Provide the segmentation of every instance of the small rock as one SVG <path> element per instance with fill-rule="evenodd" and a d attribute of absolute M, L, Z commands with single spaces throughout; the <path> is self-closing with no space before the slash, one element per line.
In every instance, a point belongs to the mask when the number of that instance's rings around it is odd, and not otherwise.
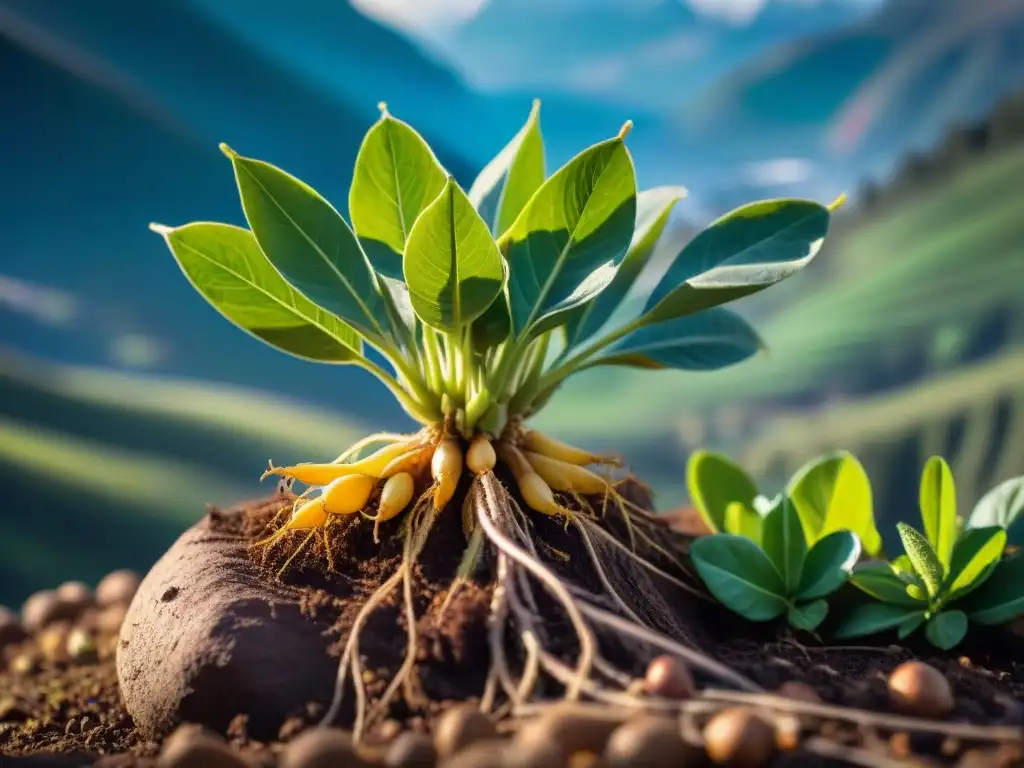
<path fill-rule="evenodd" d="M 5 606 L 0 606 L 0 651 L 7 645 L 23 641 L 27 635 L 19 617 L 15 612 Z"/>
<path fill-rule="evenodd" d="M 705 748 L 708 756 L 716 764 L 735 766 L 735 768 L 753 768 L 763 765 L 771 756 L 774 748 L 775 736 L 774 729 L 751 709 L 744 707 L 730 707 L 715 714 L 709 721 L 704 729 Z"/>
<path fill-rule="evenodd" d="M 673 656 L 663 655 L 654 659 L 647 668 L 644 681 L 644 689 L 648 694 L 669 699 L 683 700 L 692 698 L 695 692 L 695 684 L 689 669 L 683 662 Z"/>
<path fill-rule="evenodd" d="M 496 738 L 486 738 L 470 744 L 456 753 L 442 760 L 439 764 L 440 768 L 505 768 L 505 763 L 507 742 Z"/>
<path fill-rule="evenodd" d="M 359 756 L 354 747 L 350 734 L 339 729 L 315 727 L 304 732 L 288 744 L 279 762 L 279 768 L 339 768 L 343 765 L 347 768 L 368 768 L 369 764 Z"/>
<path fill-rule="evenodd" d="M 9 667 L 12 673 L 16 675 L 28 675 L 38 670 L 39 666 L 38 661 L 31 653 L 24 652 L 15 656 L 10 662 Z"/>
<path fill-rule="evenodd" d="M 505 749 L 502 768 L 562 768 L 566 765 L 567 757 L 562 745 L 552 740 L 543 740 L 535 738 L 516 739 L 514 743 Z M 579 755 L 584 753 L 574 753 Z"/>
<path fill-rule="evenodd" d="M 56 591 L 56 596 L 61 605 L 60 609 L 63 618 L 72 619 L 79 616 L 94 603 L 94 596 L 92 590 L 81 581 L 70 581 L 60 585 Z"/>
<path fill-rule="evenodd" d="M 566 758 L 577 752 L 588 751 L 602 753 L 610 736 L 625 720 L 628 712 L 617 712 L 607 707 L 579 705 L 566 705 L 557 707 L 522 726 L 513 741 L 515 746 L 514 751 L 533 743 L 552 743 L 558 745 Z"/>
<path fill-rule="evenodd" d="M 69 636 L 69 628 L 67 624 L 63 623 L 49 625 L 38 634 L 36 644 L 45 659 L 51 662 L 61 661 L 67 659 L 67 640 Z"/>
<path fill-rule="evenodd" d="M 224 740 L 198 726 L 188 724 L 180 727 L 166 739 L 157 762 L 159 768 L 246 768 L 248 764 L 239 755 L 234 752 Z M 87 726 L 82 725 L 83 732 Z"/>
<path fill-rule="evenodd" d="M 92 663 L 97 660 L 97 649 L 95 641 L 91 634 L 81 628 L 76 628 L 71 631 L 67 637 L 66 644 L 66 652 L 69 658 L 73 661 L 80 664 Z"/>
<path fill-rule="evenodd" d="M 119 633 L 127 612 L 127 606 L 122 604 L 115 604 L 100 611 L 96 618 L 95 625 L 97 630 L 104 635 L 112 635 L 116 636 Z"/>
<path fill-rule="evenodd" d="M 447 710 L 439 719 L 434 732 L 434 746 L 438 757 L 443 760 L 464 749 L 475 742 L 494 738 L 496 734 L 495 727 L 489 718 L 472 705 L 460 705 Z"/>
<path fill-rule="evenodd" d="M 645 715 L 624 723 L 610 735 L 604 753 L 604 758 L 610 768 L 629 768 L 633 766 L 643 766 L 647 768 L 675 768 L 694 763 L 695 750 L 683 740 L 678 722 L 670 718 L 651 715 Z"/>
<path fill-rule="evenodd" d="M 141 580 L 138 574 L 130 570 L 123 569 L 113 571 L 103 578 L 96 587 L 95 594 L 96 602 L 99 606 L 104 608 L 116 605 L 128 606 L 133 598 L 140 584 Z"/>
<path fill-rule="evenodd" d="M 423 734 L 407 731 L 396 737 L 386 751 L 383 761 L 386 768 L 435 768 L 437 757 L 433 742 L 429 737 Z"/>
<path fill-rule="evenodd" d="M 777 694 L 794 700 L 812 704 L 818 704 L 822 703 L 822 699 L 814 688 L 807 684 L 797 681 L 787 681 L 778 687 Z"/>
<path fill-rule="evenodd" d="M 902 663 L 889 675 L 888 688 L 892 704 L 899 711 L 907 715 L 931 718 L 940 718 L 949 714 L 955 704 L 951 685 L 944 675 L 932 666 L 916 661 L 910 661 Z"/>
<path fill-rule="evenodd" d="M 61 605 L 55 590 L 43 590 L 33 594 L 23 604 L 21 610 L 21 622 L 24 628 L 31 633 L 37 632 L 49 624 L 61 618 Z"/>

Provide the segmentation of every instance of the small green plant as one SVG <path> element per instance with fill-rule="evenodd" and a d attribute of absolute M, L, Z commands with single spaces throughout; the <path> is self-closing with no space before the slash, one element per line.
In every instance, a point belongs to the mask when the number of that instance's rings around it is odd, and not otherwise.
<path fill-rule="evenodd" d="M 873 634 L 896 628 L 900 639 L 904 639 L 924 625 L 928 642 L 944 650 L 957 646 L 966 635 L 970 621 L 982 624 L 997 624 L 1007 620 L 1018 610 L 1024 610 L 1024 590 L 1019 579 L 1021 565 L 1015 562 L 1000 563 L 1006 544 L 1006 530 L 998 525 L 970 528 L 961 533 L 956 504 L 954 479 L 946 462 L 940 457 L 933 457 L 925 465 L 920 486 L 920 507 L 924 533 L 901 521 L 897 526 L 905 553 L 891 562 L 865 563 L 855 570 L 850 583 L 877 600 L 851 610 L 837 630 L 837 638 L 849 638 Z"/>
<path fill-rule="evenodd" d="M 857 534 L 866 554 L 877 557 L 883 546 L 874 519 L 870 481 L 860 462 L 851 453 L 840 451 L 815 458 L 796 471 L 784 492 L 798 515 L 805 540 L 812 545 L 833 532 L 847 530 Z M 753 479 L 740 467 L 724 455 L 699 449 L 690 456 L 687 468 L 687 483 L 690 496 L 709 530 L 747 536 L 757 542 L 765 512 L 776 504 L 761 496 Z"/>
<path fill-rule="evenodd" d="M 1019 476 L 1005 481 L 994 487 L 979 500 L 968 517 L 965 525 L 966 529 L 982 528 L 992 526 L 999 526 L 1008 530 L 1024 515 L 1024 476 Z"/>
<path fill-rule="evenodd" d="M 713 596 L 728 608 L 752 621 L 770 621 L 785 614 L 790 625 L 801 630 L 814 631 L 826 617 L 829 607 L 824 598 L 836 591 L 847 581 L 862 551 L 858 538 L 851 531 L 840 530 L 828 532 L 809 547 L 796 508 L 787 495 L 778 498 L 761 522 L 757 537 L 723 533 L 698 538 L 691 544 L 691 554 L 695 568 Z"/>

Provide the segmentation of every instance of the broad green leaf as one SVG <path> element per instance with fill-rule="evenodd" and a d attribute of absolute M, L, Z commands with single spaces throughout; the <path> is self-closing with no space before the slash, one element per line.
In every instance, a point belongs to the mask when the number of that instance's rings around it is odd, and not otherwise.
<path fill-rule="evenodd" d="M 925 627 L 925 634 L 930 643 L 939 649 L 948 650 L 959 644 L 966 635 L 968 627 L 968 617 L 961 611 L 955 610 L 941 612 L 930 619 Z"/>
<path fill-rule="evenodd" d="M 1005 624 L 1024 614 L 1024 551 L 1004 558 L 997 564 L 991 575 L 980 588 L 972 593 L 964 608 L 967 612 L 971 621 L 978 624 L 991 626 Z"/>
<path fill-rule="evenodd" d="M 641 327 L 621 339 L 587 363 L 585 367 L 600 365 L 621 365 L 650 369 L 668 369 L 702 371 L 722 369 L 744 361 L 765 347 L 763 342 L 749 323 L 736 313 L 723 308 L 713 308 L 696 314 Z"/>
<path fill-rule="evenodd" d="M 761 545 L 770 560 L 781 575 L 785 586 L 787 596 L 795 594 L 801 579 L 803 567 L 807 554 L 807 545 L 797 513 L 788 497 L 783 497 L 782 502 L 766 515 L 763 524 Z"/>
<path fill-rule="evenodd" d="M 408 124 L 391 116 L 382 104 L 382 116 L 366 134 L 357 156 L 349 197 L 349 212 L 353 226 L 373 267 L 381 274 L 394 279 L 403 279 L 403 254 L 414 223 L 425 208 L 438 197 L 446 182 L 446 173 L 425 140 Z"/>
<path fill-rule="evenodd" d="M 749 506 L 739 502 L 732 502 L 726 507 L 725 522 L 725 532 L 746 537 L 757 543 L 761 542 L 763 523 L 763 517 Z"/>
<path fill-rule="evenodd" d="M 884 603 L 870 603 L 865 605 L 858 606 L 849 611 L 845 618 L 836 631 L 835 635 L 836 639 L 844 639 L 871 635 L 900 626 L 904 622 L 913 614 L 918 612 L 911 608 Z"/>
<path fill-rule="evenodd" d="M 637 197 L 636 223 L 630 246 L 611 283 L 593 299 L 570 313 L 566 326 L 566 353 L 595 335 L 608 321 L 633 286 L 637 278 L 647 264 L 668 222 L 675 205 L 687 192 L 679 187 L 659 187 L 640 192 Z"/>
<path fill-rule="evenodd" d="M 504 279 L 504 267 L 500 253 L 486 225 L 455 181 L 450 177 L 441 194 L 421 214 L 409 234 L 404 257 L 404 270 L 413 308 L 424 323 L 442 332 L 456 335 L 466 325 L 484 313 L 501 291 Z"/>
<path fill-rule="evenodd" d="M 793 606 L 788 609 L 788 623 L 795 628 L 809 632 L 814 630 L 818 627 L 828 614 L 828 603 L 824 600 L 816 600 L 811 602 Z"/>
<path fill-rule="evenodd" d="M 967 530 L 955 544 L 952 555 L 948 579 L 949 585 L 946 591 L 950 600 L 957 599 L 980 587 L 991 574 L 1002 555 L 1006 545 L 1007 535 L 1005 528 L 997 526 Z"/>
<path fill-rule="evenodd" d="M 493 236 L 498 237 L 512 225 L 528 201 L 545 180 L 545 160 L 543 140 L 540 129 L 540 100 L 535 100 L 526 123 L 507 145 L 481 171 L 468 192 L 468 198 L 484 220 Z"/>
<path fill-rule="evenodd" d="M 911 562 L 917 575 L 922 579 L 929 595 L 935 597 L 940 593 L 943 580 L 943 566 L 929 541 L 917 530 L 905 523 L 897 522 L 897 529 L 907 555 Z"/>
<path fill-rule="evenodd" d="M 538 333 L 553 326 L 563 314 L 593 298 L 610 283 L 629 246 L 633 231 L 636 207 L 635 175 L 632 160 L 621 138 L 617 137 L 593 146 L 576 156 L 542 184 L 503 238 L 507 238 L 506 256 L 509 263 L 509 297 L 513 332 L 518 337 L 528 330 Z"/>
<path fill-rule="evenodd" d="M 1024 475 L 1002 482 L 985 494 L 971 512 L 966 525 L 968 529 L 997 525 L 1009 529 L 1024 512 Z"/>
<path fill-rule="evenodd" d="M 900 640 L 904 640 L 916 631 L 925 621 L 927 616 L 926 612 L 923 611 L 913 614 L 908 617 L 899 625 L 897 635 Z"/>
<path fill-rule="evenodd" d="M 907 593 L 908 585 L 899 578 L 886 563 L 869 563 L 856 567 L 850 578 L 850 583 L 869 595 L 883 602 L 906 607 L 920 609 L 926 607 L 926 602 Z"/>
<path fill-rule="evenodd" d="M 741 207 L 716 220 L 682 249 L 651 294 L 643 312 L 647 322 L 655 322 L 692 313 L 755 293 L 791 276 L 805 267 L 819 251 L 829 228 L 830 213 L 827 208 L 811 201 L 781 199 L 758 202 Z"/>
<path fill-rule="evenodd" d="M 787 609 L 784 584 L 781 577 L 766 555 L 755 543 L 744 537 L 725 534 L 717 534 L 696 539 L 691 545 L 691 555 L 696 570 L 714 597 L 731 610 L 752 621 L 767 621 L 782 615 Z"/>
<path fill-rule="evenodd" d="M 478 353 L 483 353 L 499 345 L 510 337 L 511 325 L 507 297 L 504 291 L 501 291 L 492 303 L 482 315 L 474 321 L 471 332 L 474 347 Z"/>
<path fill-rule="evenodd" d="M 357 334 L 339 319 L 314 304 L 289 285 L 265 258 L 252 233 L 245 229 L 227 224 L 199 222 L 173 228 L 152 225 L 154 230 L 163 236 L 181 269 L 198 292 L 227 319 L 240 328 L 273 347 L 300 358 L 329 363 L 347 363 L 361 358 L 362 343 Z"/>
<path fill-rule="evenodd" d="M 788 491 L 798 512 L 808 541 L 813 542 L 830 533 L 839 530 L 851 530 L 858 536 L 866 553 L 874 557 L 881 551 L 882 541 L 874 520 L 870 481 L 860 462 L 851 453 L 840 451 L 814 459 L 799 470 L 789 482 Z"/>
<path fill-rule="evenodd" d="M 916 577 L 916 572 L 910 558 L 905 554 L 901 554 L 893 559 L 890 563 L 891 566 L 894 571 Z"/>
<path fill-rule="evenodd" d="M 953 549 L 957 536 L 957 512 L 954 479 L 947 463 L 940 457 L 935 456 L 928 460 L 922 474 L 920 490 L 920 505 L 925 534 L 942 566 L 948 570 Z"/>
<path fill-rule="evenodd" d="M 861 546 L 857 536 L 849 531 L 835 531 L 818 540 L 807 553 L 796 595 L 800 600 L 809 600 L 826 596 L 839 588 L 848 580 L 861 553 Z"/>
<path fill-rule="evenodd" d="M 687 464 L 687 487 L 690 498 L 711 530 L 715 532 L 724 532 L 726 511 L 730 503 L 739 502 L 751 508 L 758 493 L 755 483 L 739 466 L 723 455 L 703 450 L 697 450 L 691 454 Z"/>
<path fill-rule="evenodd" d="M 273 165 L 241 156 L 222 145 L 233 163 L 244 213 L 260 248 L 277 271 L 297 290 L 313 302 L 344 320 L 367 339 L 381 346 L 387 346 L 389 336 L 383 324 L 387 317 L 376 276 L 351 229 L 338 212 L 312 188 Z"/>

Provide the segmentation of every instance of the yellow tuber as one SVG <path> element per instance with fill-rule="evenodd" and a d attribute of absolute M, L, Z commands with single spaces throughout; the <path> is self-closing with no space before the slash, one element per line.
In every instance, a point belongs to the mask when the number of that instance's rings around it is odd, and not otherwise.
<path fill-rule="evenodd" d="M 598 464 L 607 464 L 617 466 L 621 463 L 614 457 L 597 455 L 579 448 L 574 447 L 550 437 L 536 430 L 525 429 L 521 437 L 521 443 L 526 450 L 575 465 Z"/>
<path fill-rule="evenodd" d="M 476 475 L 482 475 L 492 470 L 496 463 L 496 454 L 490 439 L 485 435 L 479 434 L 473 437 L 466 455 L 466 463 L 469 469 Z"/>
<path fill-rule="evenodd" d="M 555 501 L 551 487 L 544 480 L 532 467 L 524 455 L 515 447 L 507 443 L 501 443 L 498 450 L 502 460 L 511 470 L 524 501 L 532 509 L 547 515 L 572 517 L 572 512 L 560 505 Z"/>
<path fill-rule="evenodd" d="M 323 526 L 327 520 L 327 514 L 320 498 L 315 498 L 310 500 L 306 500 L 302 505 L 295 508 L 283 529 L 289 530 L 309 530 Z"/>
<path fill-rule="evenodd" d="M 436 483 L 433 500 L 435 511 L 441 511 L 447 505 L 454 495 L 463 470 L 463 458 L 461 446 L 457 440 L 450 438 L 446 438 L 438 445 L 433 454 L 431 462 L 431 474 Z"/>
<path fill-rule="evenodd" d="M 410 474 L 403 472 L 394 475 L 387 479 L 382 489 L 377 514 L 373 519 L 378 522 L 384 522 L 392 519 L 402 512 L 411 502 L 414 492 L 414 480 Z"/>
<path fill-rule="evenodd" d="M 381 471 L 379 477 L 386 479 L 400 473 L 418 474 L 430 457 L 432 449 L 430 445 L 416 447 L 394 458 Z"/>
<path fill-rule="evenodd" d="M 608 493 L 610 489 L 606 480 L 582 466 L 558 460 L 526 450 L 523 455 L 536 473 L 555 491 L 592 495 Z"/>
<path fill-rule="evenodd" d="M 283 467 L 270 467 L 261 479 L 271 475 L 290 477 L 307 485 L 326 485 L 341 477 L 357 474 L 375 477 L 384 477 L 383 472 L 393 461 L 414 449 L 419 444 L 419 440 L 412 440 L 385 446 L 364 459 L 351 464 L 325 463 L 305 463 Z"/>
<path fill-rule="evenodd" d="M 332 482 L 324 488 L 319 499 L 323 506 L 326 513 L 336 515 L 348 515 L 357 513 L 365 507 L 376 483 L 376 478 L 365 475 L 347 475 Z"/>

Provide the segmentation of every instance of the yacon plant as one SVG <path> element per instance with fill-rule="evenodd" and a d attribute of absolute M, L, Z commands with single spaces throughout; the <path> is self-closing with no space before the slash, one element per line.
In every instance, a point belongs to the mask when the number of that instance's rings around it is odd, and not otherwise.
<path fill-rule="evenodd" d="M 1006 530 L 1000 525 L 973 527 L 962 531 L 957 512 L 954 479 L 946 462 L 940 457 L 933 457 L 926 464 L 921 478 L 920 508 L 924 532 L 900 521 L 897 527 L 905 552 L 891 562 L 865 563 L 855 570 L 850 582 L 876 600 L 850 610 L 836 633 L 839 638 L 850 638 L 896 629 L 903 640 L 924 625 L 928 642 L 942 649 L 951 649 L 963 640 L 971 622 L 983 625 L 1001 624 L 1024 612 L 1024 590 L 1021 579 L 1024 562 L 1014 557 L 1001 562 L 1006 545 Z"/>
<path fill-rule="evenodd" d="M 713 596 L 728 608 L 752 621 L 769 621 L 785 615 L 790 625 L 798 629 L 812 631 L 826 618 L 829 608 L 826 598 L 846 582 L 861 553 L 860 541 L 851 531 L 837 530 L 826 534 L 809 547 L 800 519 L 790 497 L 780 496 L 764 517 L 756 536 L 728 533 L 721 533 L 699 538 L 691 544 L 691 554 L 695 568 Z"/>
<path fill-rule="evenodd" d="M 384 384 L 421 428 L 412 434 L 372 434 L 331 461 L 271 467 L 267 472 L 307 486 L 269 544 L 300 530 L 308 542 L 336 520 L 362 514 L 378 528 L 395 518 L 405 538 L 403 562 L 358 615 L 345 651 L 331 718 L 336 714 L 347 673 L 359 683 L 358 634 L 370 612 L 402 583 L 409 636 L 406 663 L 372 713 L 358 706 L 356 731 L 381 713 L 415 663 L 416 643 L 411 569 L 438 514 L 449 511 L 464 474 L 473 478 L 461 512 L 467 545 L 459 577 L 487 567 L 496 583 L 493 624 L 512 621 L 519 629 L 510 636 L 534 638 L 526 653 L 577 695 L 599 659 L 592 628 L 683 652 L 687 650 L 650 626 L 654 596 L 634 586 L 652 575 L 675 580 L 652 563 L 678 555 L 665 525 L 623 498 L 615 481 L 587 466 L 615 467 L 616 459 L 567 445 L 525 426 L 570 376 L 601 365 L 708 372 L 754 356 L 763 344 L 749 323 L 722 304 L 756 293 L 800 271 L 818 253 L 829 226 L 831 209 L 810 200 L 784 199 L 747 204 L 715 221 L 678 252 L 637 316 L 618 327 L 605 327 L 652 254 L 682 191 L 674 187 L 637 191 L 634 167 L 626 142 L 631 123 L 547 175 L 537 103 L 523 126 L 465 192 L 414 129 L 382 108 L 358 151 L 348 202 L 348 219 L 317 191 L 284 170 L 221 145 L 233 167 L 247 228 L 209 221 L 174 227 L 155 225 L 193 286 L 228 320 L 273 347 L 313 362 L 360 366 Z M 553 547 L 536 546 L 546 516 L 560 520 L 585 545 L 601 585 L 596 594 L 565 583 L 548 561 Z M 529 575 L 553 594 L 577 633 L 580 654 L 568 678 L 545 650 L 549 629 L 523 606 L 535 606 Z M 512 701 L 522 701 L 532 688 L 512 685 L 500 630 L 492 635 L 492 679 Z M 606 506 L 621 515 L 629 537 L 601 524 Z M 541 517 L 529 521 L 514 500 Z M 616 607 L 600 609 L 587 595 Z M 508 495 L 498 476 L 517 493 Z"/>

